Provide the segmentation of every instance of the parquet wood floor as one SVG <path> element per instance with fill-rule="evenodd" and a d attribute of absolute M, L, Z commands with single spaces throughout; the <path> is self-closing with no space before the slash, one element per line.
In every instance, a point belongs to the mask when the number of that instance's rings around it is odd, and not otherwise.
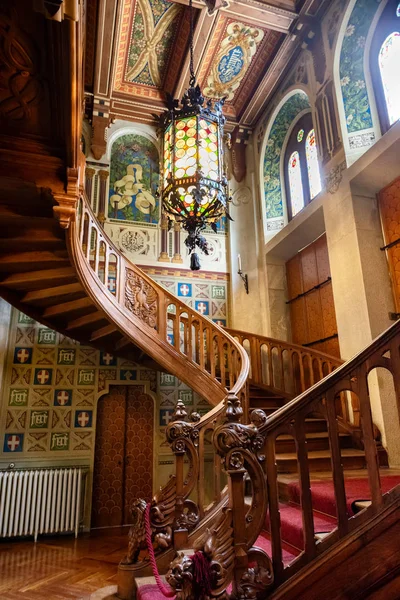
<path fill-rule="evenodd" d="M 82 535 L 76 540 L 71 536 L 41 537 L 35 545 L 32 540 L 0 541 L 0 600 L 90 600 L 92 594 L 102 588 L 116 585 L 117 566 L 127 549 L 128 528 L 102 530 Z"/>

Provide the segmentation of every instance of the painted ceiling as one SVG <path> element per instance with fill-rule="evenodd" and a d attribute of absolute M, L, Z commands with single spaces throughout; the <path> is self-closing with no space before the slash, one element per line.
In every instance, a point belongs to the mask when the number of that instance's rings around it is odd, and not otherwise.
<path fill-rule="evenodd" d="M 124 0 L 119 37 L 113 90 L 121 97 L 127 96 L 140 102 L 148 100 L 164 103 L 166 91 L 177 97 L 177 88 L 189 51 L 189 39 L 190 27 L 188 6 L 167 0 Z M 207 17 L 202 21 L 208 26 L 207 35 L 199 36 L 194 56 L 201 57 L 195 64 L 198 79 L 204 95 L 211 98 L 226 98 L 225 112 L 233 121 L 237 119 L 254 91 L 280 45 L 285 34 L 261 25 L 256 26 L 242 18 L 233 18 L 220 10 L 215 18 Z M 198 22 L 201 10 L 194 9 Z M 185 79 L 184 87 L 188 86 Z"/>
<path fill-rule="evenodd" d="M 114 87 L 116 91 L 139 97 L 148 97 L 163 100 L 165 96 L 165 91 L 172 91 L 179 73 L 179 68 L 182 62 L 186 48 L 189 32 L 188 10 L 184 6 L 165 0 L 125 0 L 124 3 L 118 51 L 118 55 Z"/>

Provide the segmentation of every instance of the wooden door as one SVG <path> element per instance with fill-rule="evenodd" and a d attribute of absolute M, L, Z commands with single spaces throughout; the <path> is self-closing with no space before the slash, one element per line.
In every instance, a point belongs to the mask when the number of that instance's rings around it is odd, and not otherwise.
<path fill-rule="evenodd" d="M 334 356 L 340 356 L 333 294 L 326 235 L 323 235 L 286 263 L 286 267 L 293 342 L 298 344 L 305 345 Z"/>
<path fill-rule="evenodd" d="M 143 393 L 143 389 L 136 386 L 112 386 L 109 393 L 99 399 L 97 415 L 95 457 L 94 466 L 92 508 L 92 528 L 119 526 L 131 523 L 130 508 L 133 499 L 140 497 L 150 501 L 152 495 L 153 469 L 153 430 L 154 410 L 152 397 Z"/>
<path fill-rule="evenodd" d="M 389 246 L 386 250 L 395 304 L 397 313 L 400 313 L 400 178 L 398 178 L 379 193 L 378 198 L 385 244 Z"/>

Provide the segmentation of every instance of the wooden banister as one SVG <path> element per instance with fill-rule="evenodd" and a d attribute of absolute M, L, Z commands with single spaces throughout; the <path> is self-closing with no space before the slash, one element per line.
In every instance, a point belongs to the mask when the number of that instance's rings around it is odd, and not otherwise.
<path fill-rule="evenodd" d="M 156 532 L 165 532 L 169 527 L 180 528 L 180 544 L 185 543 L 182 531 L 189 531 L 222 500 L 221 481 L 221 461 L 214 459 L 215 473 L 214 501 L 207 506 L 204 493 L 206 454 L 203 440 L 207 432 L 212 433 L 223 417 L 226 396 L 235 398 L 245 406 L 247 402 L 247 382 L 249 366 L 247 355 L 241 345 L 222 328 L 180 301 L 123 256 L 108 237 L 93 212 L 84 194 L 80 199 L 76 221 L 71 223 L 68 233 L 69 250 L 80 279 L 93 302 L 121 333 L 159 364 L 166 371 L 172 373 L 209 401 L 213 408 L 200 419 L 196 414 L 191 422 L 187 422 L 184 407 L 177 409 L 174 419 L 167 428 L 166 434 L 176 458 L 175 475 L 160 492 L 153 503 L 153 525 Z M 196 497 L 196 503 L 189 499 L 194 493 Z M 186 462 L 190 465 L 186 473 Z"/>

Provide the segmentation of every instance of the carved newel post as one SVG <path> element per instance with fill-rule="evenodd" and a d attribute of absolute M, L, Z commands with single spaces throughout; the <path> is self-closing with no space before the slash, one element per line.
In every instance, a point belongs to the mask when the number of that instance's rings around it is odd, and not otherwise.
<path fill-rule="evenodd" d="M 166 430 L 166 436 L 176 457 L 176 491 L 174 528 L 174 547 L 178 550 L 185 547 L 188 541 L 188 532 L 195 527 L 199 520 L 199 511 L 197 505 L 192 501 L 187 499 L 197 482 L 199 469 L 198 444 L 199 433 L 196 424 L 198 415 L 194 414 L 196 422 L 188 423 L 185 421 L 187 414 L 184 403 L 178 399 L 172 418 L 172 422 L 168 426 Z M 184 476 L 184 466 L 185 456 L 189 461 L 189 468 L 188 473 Z"/>
<path fill-rule="evenodd" d="M 226 401 L 226 421 L 215 429 L 213 442 L 217 452 L 221 457 L 228 477 L 229 503 L 232 514 L 234 561 L 232 599 L 245 600 L 258 597 L 258 593 L 266 591 L 273 584 L 273 572 L 271 560 L 266 553 L 259 549 L 252 547 L 262 528 L 266 516 L 267 504 L 265 490 L 266 482 L 262 463 L 265 458 L 261 452 L 264 447 L 264 438 L 259 434 L 259 429 L 267 420 L 265 413 L 259 409 L 252 411 L 250 416 L 251 424 L 247 425 L 242 423 L 243 411 L 239 398 L 233 394 L 228 394 Z M 252 496 L 250 508 L 245 502 L 245 474 L 249 475 Z M 257 566 L 249 567 L 249 563 L 257 562 Z"/>

